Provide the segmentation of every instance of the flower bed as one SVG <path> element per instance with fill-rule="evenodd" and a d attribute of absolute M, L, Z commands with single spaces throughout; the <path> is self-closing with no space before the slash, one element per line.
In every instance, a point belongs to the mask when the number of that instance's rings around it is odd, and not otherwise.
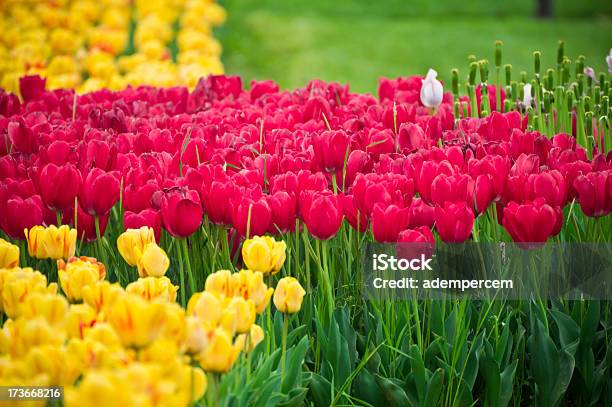
<path fill-rule="evenodd" d="M 3 60 L 0 70 L 0 84 L 6 91 L 18 92 L 18 77 L 29 74 L 38 74 L 47 78 L 48 88 L 76 88 L 80 92 L 102 89 L 123 89 L 126 85 L 183 86 L 194 87 L 199 77 L 224 72 L 220 60 L 221 46 L 212 36 L 212 29 L 225 21 L 225 10 L 209 0 L 147 1 L 133 1 L 124 0 L 86 1 L 34 2 L 11 1 L 0 4 L 2 13 L 0 43 L 0 54 Z"/>
<path fill-rule="evenodd" d="M 0 213 L 0 226 L 6 240 L 0 245 L 2 309 L 7 319 L 1 340 L 3 382 L 65 385 L 68 406 L 97 401 L 189 404 L 203 396 L 207 405 L 313 404 L 469 405 L 482 398 L 490 405 L 529 402 L 552 406 L 560 400 L 603 400 L 612 394 L 608 353 L 608 302 L 484 301 L 415 301 L 396 304 L 363 302 L 358 276 L 363 242 L 418 242 L 511 241 L 534 244 L 577 241 L 606 242 L 611 231 L 612 179 L 609 76 L 583 76 L 584 61 L 579 58 L 575 76 L 561 46 L 558 68 L 541 72 L 537 52 L 534 78 L 512 81 L 509 65 L 502 84 L 501 49 L 495 65 L 496 85 L 488 84 L 488 62 L 472 61 L 465 85 L 454 71 L 451 93 L 444 93 L 435 75 L 381 80 L 377 96 L 351 93 L 347 86 L 315 80 L 295 91 L 282 91 L 271 81 L 255 82 L 245 91 L 239 77 L 211 76 L 200 80 L 195 89 L 143 87 L 76 95 L 72 90 L 45 91 L 45 80 L 31 76 L 20 79 L 22 100 L 3 91 L 0 95 Z M 274 288 L 275 311 L 267 306 Z"/>

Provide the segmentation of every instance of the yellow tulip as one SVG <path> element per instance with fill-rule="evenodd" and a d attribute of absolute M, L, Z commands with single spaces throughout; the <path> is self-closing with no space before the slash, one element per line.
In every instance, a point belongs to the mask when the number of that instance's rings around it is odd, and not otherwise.
<path fill-rule="evenodd" d="M 188 365 L 182 365 L 176 381 L 179 387 L 180 385 L 179 391 L 187 396 L 186 400 L 188 405 L 193 405 L 195 401 L 201 399 L 204 395 L 207 389 L 207 381 L 206 376 L 203 370 L 197 367 L 193 367 Z"/>
<path fill-rule="evenodd" d="M 284 313 L 295 313 L 299 311 L 305 294 L 305 291 L 296 278 L 290 277 L 283 277 L 278 283 L 275 290 L 273 300 L 275 305 L 278 310 Z"/>
<path fill-rule="evenodd" d="M 260 272 L 255 272 L 243 269 L 239 272 L 232 275 L 232 284 L 234 295 L 243 297 L 243 298 L 252 300 L 255 305 L 258 314 L 263 312 L 268 305 L 273 293 L 274 289 L 267 287 L 263 280 L 263 274 Z"/>
<path fill-rule="evenodd" d="M 68 303 L 63 296 L 48 293 L 36 292 L 28 295 L 21 305 L 20 303 L 18 314 L 23 318 L 33 318 L 41 315 L 50 325 L 55 326 L 59 325 L 63 323 L 68 309 Z"/>
<path fill-rule="evenodd" d="M 96 322 L 96 318 L 97 316 L 95 310 L 87 304 L 72 304 L 70 307 L 66 315 L 65 322 L 65 330 L 70 337 L 83 338 L 87 330 L 93 326 Z"/>
<path fill-rule="evenodd" d="M 217 297 L 209 292 L 206 291 L 194 294 L 190 299 L 188 303 L 187 310 L 187 315 L 195 316 L 201 319 L 205 323 L 212 327 L 216 327 L 221 318 L 222 308 L 221 303 Z"/>
<path fill-rule="evenodd" d="M 213 331 L 208 344 L 202 353 L 198 354 L 198 359 L 202 368 L 207 371 L 212 372 L 223 373 L 230 370 L 240 351 L 235 347 L 233 345 L 231 337 L 224 329 L 218 328 Z"/>
<path fill-rule="evenodd" d="M 101 312 L 104 308 L 112 306 L 115 300 L 124 292 L 122 287 L 117 283 L 112 284 L 106 280 L 102 280 L 93 284 L 87 285 L 82 288 L 82 297 L 84 302 L 96 310 L 97 313 Z"/>
<path fill-rule="evenodd" d="M 54 225 L 47 227 L 35 226 L 29 230 L 24 230 L 25 235 L 28 243 L 28 249 L 30 256 L 40 259 L 45 259 L 49 258 L 57 260 L 60 259 L 67 259 L 73 256 L 76 249 L 77 233 L 76 229 L 72 229 L 66 225 L 59 226 L 59 228 Z"/>
<path fill-rule="evenodd" d="M 117 375 L 114 370 L 95 371 L 96 370 L 87 373 L 77 386 L 66 387 L 64 403 L 68 407 L 84 407 L 107 406 L 126 406 L 142 404 L 144 400 L 137 404 L 136 395 L 131 390 L 131 384 Z"/>
<path fill-rule="evenodd" d="M 138 262 L 148 243 L 155 243 L 154 229 L 144 226 L 138 229 L 128 229 L 117 238 L 117 247 L 122 257 L 129 265 L 133 267 L 137 266 Z"/>
<path fill-rule="evenodd" d="M 185 311 L 179 304 L 172 302 L 163 303 L 164 307 L 164 317 L 163 326 L 160 337 L 171 340 L 177 344 L 183 343 L 186 333 L 185 319 L 186 317 Z"/>
<path fill-rule="evenodd" d="M 212 332 L 210 328 L 206 326 L 200 318 L 193 316 L 188 316 L 185 320 L 185 327 L 186 333 L 184 343 L 185 352 L 191 355 L 197 354 L 203 351 L 208 344 L 209 336 Z"/>
<path fill-rule="evenodd" d="M 265 336 L 263 329 L 258 324 L 253 324 L 250 329 L 250 333 L 244 333 L 237 336 L 235 340 L 235 345 L 239 351 L 251 352 L 260 342 L 262 342 Z"/>
<path fill-rule="evenodd" d="M 250 331 L 251 327 L 255 322 L 256 315 L 255 308 L 253 301 L 245 299 L 241 297 L 235 297 L 228 301 L 227 308 L 235 312 L 235 323 L 237 333 L 245 333 Z"/>
<path fill-rule="evenodd" d="M 138 295 L 147 300 L 161 300 L 169 302 L 173 302 L 176 301 L 178 286 L 173 285 L 170 279 L 164 276 L 165 277 L 148 277 L 140 278 L 136 281 L 129 284 L 126 288 L 126 292 Z"/>
<path fill-rule="evenodd" d="M 205 285 L 205 291 L 214 295 L 220 298 L 230 297 L 233 296 L 232 273 L 228 270 L 220 270 L 216 272 L 209 275 L 206 280 Z"/>
<path fill-rule="evenodd" d="M 58 269 L 60 284 L 63 291 L 71 302 L 78 302 L 82 300 L 83 296 L 82 292 L 84 287 L 94 284 L 104 279 L 106 274 L 104 265 L 96 260 L 97 259 L 82 256 L 81 258 L 71 257 L 66 264 L 63 260 L 58 260 Z"/>
<path fill-rule="evenodd" d="M 58 386 L 62 386 L 72 384 L 81 374 L 81 364 L 71 353 L 70 355 L 65 347 L 59 347 L 51 345 L 45 345 L 38 347 L 32 348 L 27 355 L 25 359 L 29 369 L 29 374 L 32 378 L 38 375 L 46 375 L 49 380 L 49 385 Z"/>
<path fill-rule="evenodd" d="M 40 346 L 47 345 L 59 346 L 66 340 L 63 331 L 51 326 L 43 317 L 36 317 L 31 319 L 21 318 L 8 321 L 4 324 L 3 331 L 6 341 L 3 345 L 3 353 L 7 352 L 12 356 L 16 358 L 20 358 L 26 355 L 30 349 Z"/>
<path fill-rule="evenodd" d="M 46 277 L 39 272 L 35 271 L 30 268 L 15 268 L 13 269 L 4 269 L 0 274 L 2 277 L 2 286 L 0 287 L 2 291 L 2 309 L 7 316 L 14 318 L 18 315 L 18 311 L 21 304 L 27 299 L 28 295 L 35 292 L 56 294 L 57 286 L 54 282 L 48 286 Z"/>
<path fill-rule="evenodd" d="M 159 335 L 162 331 L 165 318 L 164 303 L 152 302 L 147 301 L 137 295 L 125 294 L 117 298 L 112 307 L 107 310 L 106 318 L 110 325 L 114 328 L 124 345 L 132 347 L 141 348 L 153 342 Z"/>
<path fill-rule="evenodd" d="M 154 242 L 147 244 L 139 258 L 137 265 L 139 276 L 142 277 L 148 276 L 155 277 L 161 277 L 165 274 L 169 267 L 170 261 L 165 251 Z"/>
<path fill-rule="evenodd" d="M 286 245 L 284 241 L 277 242 L 273 237 L 265 236 L 256 236 L 245 241 L 242 248 L 242 253 L 243 259 L 247 267 L 252 270 L 261 272 L 265 274 L 274 274 L 278 272 L 283 265 L 286 258 Z"/>
<path fill-rule="evenodd" d="M 10 243 L 5 240 L 0 238 L 0 269 L 5 268 L 13 268 L 18 266 L 19 262 L 20 250 L 18 246 Z"/>

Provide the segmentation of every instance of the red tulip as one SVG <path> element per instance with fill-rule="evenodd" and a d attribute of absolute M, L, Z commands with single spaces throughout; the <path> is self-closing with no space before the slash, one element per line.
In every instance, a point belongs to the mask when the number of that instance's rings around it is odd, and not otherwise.
<path fill-rule="evenodd" d="M 602 217 L 612 212 L 612 170 L 606 170 L 608 171 L 591 172 L 585 175 L 578 176 L 574 182 L 581 208 L 584 214 L 591 217 Z"/>
<path fill-rule="evenodd" d="M 418 125 L 414 123 L 405 123 L 400 126 L 398 137 L 398 141 L 400 149 L 404 150 L 411 151 L 417 150 L 423 148 L 428 148 L 430 144 L 428 139 L 422 128 Z"/>
<path fill-rule="evenodd" d="M 124 214 L 124 225 L 125 229 L 137 229 L 143 226 L 147 226 L 153 228 L 155 234 L 156 240 L 159 243 L 161 236 L 161 216 L 160 212 L 153 209 L 146 209 L 138 213 L 127 211 Z"/>
<path fill-rule="evenodd" d="M 47 164 L 41 170 L 38 177 L 38 181 L 41 198 L 48 208 L 55 211 L 62 211 L 67 208 L 74 207 L 74 202 L 81 186 L 82 181 L 80 171 L 70 164 L 60 166 L 53 164 Z"/>
<path fill-rule="evenodd" d="M 160 188 L 156 181 L 152 180 L 141 185 L 138 185 L 134 183 L 130 183 L 124 188 L 123 199 L 123 206 L 128 211 L 135 212 L 139 212 L 144 210 L 150 208 L 152 204 L 151 200 L 154 193 L 160 190 Z"/>
<path fill-rule="evenodd" d="M 360 211 L 356 204 L 355 200 L 353 195 L 340 195 L 339 198 L 342 206 L 343 214 L 349 224 L 357 231 L 361 233 L 365 232 L 367 230 L 369 221 L 364 211 Z"/>
<path fill-rule="evenodd" d="M 440 173 L 433 181 L 431 187 L 431 201 L 435 204 L 442 205 L 446 202 L 463 201 L 471 205 L 474 199 L 474 182 L 468 175 L 462 174 L 452 175 L 448 176 Z"/>
<path fill-rule="evenodd" d="M 379 242 L 396 242 L 399 233 L 407 227 L 409 218 L 410 208 L 401 208 L 395 205 L 384 206 L 384 204 L 377 203 L 374 207 L 371 218 L 372 224 L 372 231 L 375 239 Z"/>
<path fill-rule="evenodd" d="M 430 204 L 432 203 L 431 190 L 433 181 L 438 175 L 449 176 L 454 174 L 454 170 L 450 162 L 446 161 L 439 162 L 433 161 L 424 161 L 415 173 L 415 186 L 421 197 L 426 203 Z"/>
<path fill-rule="evenodd" d="M 236 186 L 230 181 L 213 181 L 208 190 L 207 191 L 203 185 L 202 192 L 202 200 L 206 215 L 212 223 L 230 225 L 232 222 L 232 207 L 227 203 L 233 201 L 240 192 Z"/>
<path fill-rule="evenodd" d="M 414 229 L 423 226 L 430 228 L 433 227 L 435 221 L 434 216 L 435 211 L 433 206 L 427 205 L 421 198 L 415 198 L 410 207 L 409 225 L 408 226 L 409 228 Z"/>
<path fill-rule="evenodd" d="M 279 232 L 284 233 L 295 230 L 296 222 L 297 202 L 295 196 L 283 191 L 280 191 L 272 195 L 268 196 L 268 203 L 272 211 L 272 218 L 270 232 L 276 234 Z"/>
<path fill-rule="evenodd" d="M 37 75 L 27 75 L 29 76 L 24 76 L 19 79 L 19 86 L 21 95 L 25 103 L 35 100 L 39 98 L 44 94 L 45 90 L 46 79 L 41 77 Z"/>
<path fill-rule="evenodd" d="M 11 198 L 6 201 L 4 212 L 0 218 L 0 225 L 6 234 L 11 238 L 21 240 L 25 238 L 24 229 L 28 229 L 34 226 L 44 224 L 43 206 L 42 201 L 38 195 L 35 195 L 26 199 L 16 196 Z"/>
<path fill-rule="evenodd" d="M 397 257 L 399 258 L 410 259 L 421 258 L 423 255 L 426 258 L 431 258 L 435 247 L 435 238 L 430 228 L 426 227 L 420 227 L 415 229 L 406 229 L 399 233 L 397 240 L 398 244 L 396 245 Z"/>
<path fill-rule="evenodd" d="M 161 214 L 164 227 L 173 237 L 184 238 L 193 234 L 199 227 L 202 221 L 203 211 L 197 191 L 193 190 L 173 190 L 164 194 L 161 200 Z"/>
<path fill-rule="evenodd" d="M 343 213 L 341 203 L 338 196 L 328 191 L 318 192 L 310 191 L 308 192 L 303 192 L 300 197 L 300 207 L 301 215 L 310 233 L 317 238 L 322 240 L 326 240 L 336 235 L 341 225 L 343 218 Z"/>
<path fill-rule="evenodd" d="M 327 131 L 311 136 L 315 154 L 314 159 L 320 169 L 329 172 L 335 172 L 342 169 L 349 152 L 350 144 L 349 136 L 343 131 Z"/>
<path fill-rule="evenodd" d="M 435 243 L 435 239 L 433 234 L 430 228 L 426 227 L 419 227 L 415 229 L 406 229 L 400 232 L 397 239 L 398 242 L 411 243 Z"/>
<path fill-rule="evenodd" d="M 240 197 L 234 207 L 232 218 L 232 224 L 241 236 L 247 236 L 247 231 L 249 237 L 265 234 L 269 229 L 272 219 L 272 210 L 266 199 L 263 196 L 256 199 L 245 197 Z"/>
<path fill-rule="evenodd" d="M 436 205 L 435 210 L 435 226 L 441 239 L 446 242 L 464 242 L 470 237 L 474 223 L 474 213 L 465 202 L 445 202 L 443 206 Z"/>
<path fill-rule="evenodd" d="M 549 171 L 544 171 L 538 174 L 531 174 L 527 176 L 526 183 L 519 187 L 524 189 L 526 200 L 534 200 L 541 197 L 545 199 L 546 203 L 554 207 L 557 206 L 562 206 L 566 203 L 567 191 L 565 180 L 563 176 L 559 171 L 553 170 Z"/>
<path fill-rule="evenodd" d="M 120 192 L 120 183 L 112 173 L 108 173 L 98 168 L 93 168 L 89 173 L 84 180 L 79 195 L 79 203 L 83 211 L 93 216 L 104 216 L 110 211 L 119 198 Z"/>
<path fill-rule="evenodd" d="M 558 218 L 559 214 L 550 205 L 546 204 L 544 198 L 539 198 L 532 202 L 521 204 L 515 202 L 511 202 L 504 208 L 503 215 L 503 225 L 515 242 L 538 243 L 546 242 L 548 238 L 552 235 L 558 223 Z"/>

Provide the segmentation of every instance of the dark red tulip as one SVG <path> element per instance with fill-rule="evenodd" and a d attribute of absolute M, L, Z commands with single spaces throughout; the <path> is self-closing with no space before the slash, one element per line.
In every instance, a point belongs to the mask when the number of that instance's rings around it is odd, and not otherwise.
<path fill-rule="evenodd" d="M 233 210 L 232 220 L 232 224 L 241 236 L 250 236 L 263 235 L 269 230 L 272 219 L 272 210 L 266 199 L 263 196 L 256 199 L 245 197 L 238 198 Z"/>
<path fill-rule="evenodd" d="M 74 207 L 75 198 L 79 192 L 82 183 L 81 174 L 78 169 L 72 165 L 63 165 L 47 164 L 41 170 L 38 177 L 38 181 L 41 198 L 48 208 L 55 211 L 62 211 L 67 208 Z"/>
<path fill-rule="evenodd" d="M 449 242 L 464 242 L 470 237 L 474 223 L 474 213 L 470 207 L 464 202 L 445 202 L 443 206 L 436 205 L 435 210 L 435 226 L 442 241 Z"/>
<path fill-rule="evenodd" d="M 478 175 L 474 183 L 474 191 L 473 208 L 477 214 L 481 214 L 485 212 L 490 204 L 494 201 L 497 195 L 497 191 L 496 186 L 493 180 L 493 177 L 487 174 Z"/>
<path fill-rule="evenodd" d="M 435 247 L 435 238 L 430 228 L 426 227 L 419 227 L 415 229 L 406 229 L 400 232 L 397 239 L 398 244 L 396 246 L 397 258 L 411 259 L 420 258 L 424 255 L 427 258 L 431 258 Z"/>
<path fill-rule="evenodd" d="M 21 95 L 25 103 L 35 100 L 39 98 L 43 95 L 45 91 L 46 79 L 41 77 L 37 75 L 27 75 L 29 76 L 24 76 L 19 79 L 19 86 Z"/>
<path fill-rule="evenodd" d="M 521 204 L 512 201 L 504 208 L 503 215 L 503 225 L 515 242 L 536 243 L 543 243 L 552 235 L 558 222 L 558 218 L 559 214 L 550 205 L 546 204 L 544 198 L 540 198 L 534 201 Z"/>
<path fill-rule="evenodd" d="M 591 172 L 585 175 L 579 175 L 573 183 L 577 191 L 581 209 L 585 215 L 592 217 L 602 217 L 612 212 L 612 170 L 606 170 L 608 171 Z"/>
<path fill-rule="evenodd" d="M 328 191 L 318 192 L 310 191 L 308 192 L 303 192 L 300 197 L 300 207 L 301 215 L 310 233 L 317 238 L 322 240 L 326 240 L 336 235 L 341 225 L 343 218 L 343 213 L 341 203 L 338 196 Z"/>
<path fill-rule="evenodd" d="M 156 240 L 159 243 L 161 236 L 161 213 L 153 209 L 146 209 L 138 213 L 127 211 L 124 214 L 124 225 L 125 229 L 137 229 L 143 226 L 147 226 L 153 228 L 155 234 Z"/>
<path fill-rule="evenodd" d="M 362 150 L 353 150 L 350 154 L 347 161 L 346 165 L 346 169 L 345 173 L 344 178 L 337 178 L 337 181 L 340 187 L 352 185 L 358 173 L 366 173 L 371 172 L 373 164 L 369 154 Z"/>
<path fill-rule="evenodd" d="M 161 214 L 164 227 L 173 237 L 184 238 L 190 236 L 199 228 L 202 221 L 203 211 L 197 191 L 193 190 L 174 190 L 165 193 L 161 200 Z"/>
<path fill-rule="evenodd" d="M 379 242 L 396 242 L 399 232 L 405 229 L 408 224 L 410 208 L 402 208 L 395 205 L 389 205 L 385 207 L 383 204 L 377 203 L 374 207 L 371 218 L 372 226 L 372 231 L 375 239 Z"/>
<path fill-rule="evenodd" d="M 91 242 L 97 240 L 97 235 L 95 225 L 95 217 L 90 215 L 83 211 L 79 205 L 77 208 L 77 220 L 75 224 L 74 219 L 74 207 L 65 209 L 62 218 L 62 224 L 67 224 L 77 229 L 77 236 L 78 240 L 83 240 L 87 242 Z M 109 213 L 99 217 L 100 234 L 103 236 L 107 226 L 109 218 Z"/>
<path fill-rule="evenodd" d="M 98 168 L 93 168 L 87 175 L 83 181 L 79 197 L 79 203 L 83 211 L 93 216 L 103 216 L 107 214 L 118 200 L 120 195 L 120 184 L 116 177 L 112 173 L 108 173 Z"/>
<path fill-rule="evenodd" d="M 25 199 L 15 196 L 7 200 L 3 214 L 0 218 L 0 225 L 6 234 L 11 238 L 21 240 L 25 239 L 24 230 L 44 223 L 44 217 L 42 199 L 37 195 Z"/>
<path fill-rule="evenodd" d="M 400 127 L 398 137 L 398 141 L 400 149 L 404 150 L 411 151 L 417 150 L 423 148 L 428 148 L 430 144 L 426 134 L 421 127 L 414 123 L 405 123 Z"/>

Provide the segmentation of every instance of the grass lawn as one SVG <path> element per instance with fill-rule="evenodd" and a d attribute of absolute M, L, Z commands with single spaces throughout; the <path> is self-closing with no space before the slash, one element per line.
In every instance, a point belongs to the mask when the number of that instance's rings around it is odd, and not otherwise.
<path fill-rule="evenodd" d="M 599 71 L 606 69 L 605 57 L 612 46 L 612 18 L 589 1 L 580 9 L 571 2 L 557 4 L 556 15 L 565 16 L 548 21 L 540 21 L 527 16 L 533 8 L 533 1 L 517 0 L 511 10 L 504 10 L 500 1 L 469 0 L 458 10 L 447 9 L 417 0 L 417 7 L 406 7 L 406 2 L 391 0 L 376 2 L 357 1 L 353 3 L 316 0 L 308 2 L 273 0 L 232 0 L 222 2 L 229 12 L 228 24 L 217 33 L 224 45 L 223 59 L 228 73 L 242 75 L 246 83 L 253 79 L 273 79 L 286 88 L 301 86 L 311 79 L 316 78 L 351 83 L 351 90 L 375 92 L 378 77 L 423 74 L 431 67 L 437 70 L 442 78 L 449 80 L 451 68 L 458 67 L 462 75 L 467 73 L 467 56 L 471 54 L 493 61 L 493 44 L 498 38 L 504 41 L 503 63 L 513 63 L 515 77 L 523 70 L 533 70 L 532 50 L 543 51 L 543 66 L 552 66 L 556 57 L 557 40 L 566 40 L 566 53 L 575 58 L 579 53 L 587 56 L 587 63 Z M 590 16 L 572 20 L 567 16 L 585 14 Z M 425 17 L 417 16 L 419 9 Z"/>

